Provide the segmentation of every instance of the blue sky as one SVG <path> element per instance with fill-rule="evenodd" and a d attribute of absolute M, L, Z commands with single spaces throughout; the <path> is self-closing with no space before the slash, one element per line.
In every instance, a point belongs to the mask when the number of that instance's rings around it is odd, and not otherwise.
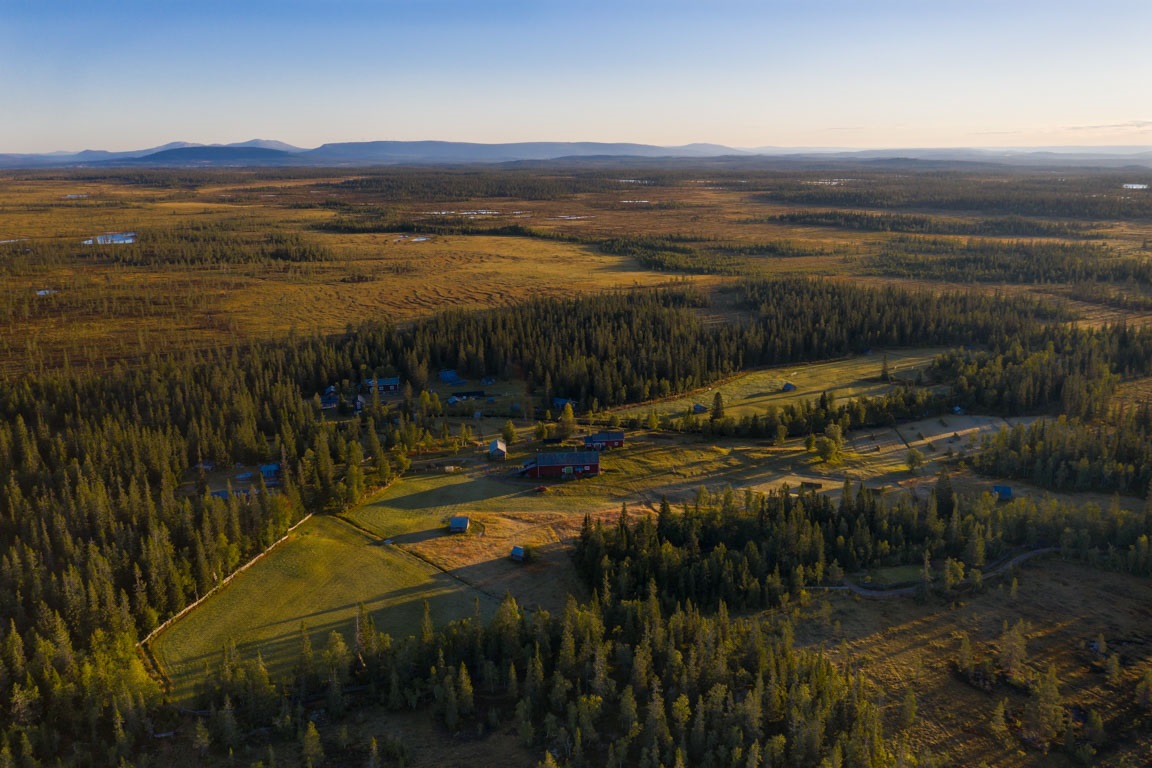
<path fill-rule="evenodd" d="M 739 146 L 851 147 L 1152 145 L 1152 67 L 1147 37 L 1152 25 L 1150 0 L 1075 2 L 1019 0 L 662 0 L 560 2 L 556 0 L 295 0 L 218 2 L 214 0 L 0 0 L 0 152 L 139 148 L 177 140 L 216 143 L 269 137 L 308 147 L 331 141 L 440 139 L 489 142 L 535 140 L 635 141 L 668 145 L 702 141 Z"/>

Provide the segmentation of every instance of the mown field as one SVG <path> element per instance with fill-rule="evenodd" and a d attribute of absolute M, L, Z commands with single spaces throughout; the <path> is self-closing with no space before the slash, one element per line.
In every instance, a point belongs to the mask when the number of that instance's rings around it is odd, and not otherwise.
<path fill-rule="evenodd" d="M 841 401 L 858 397 L 873 397 L 893 391 L 899 382 L 914 382 L 917 371 L 922 371 L 942 349 L 896 349 L 892 350 L 875 350 L 867 355 L 827 362 L 785 366 L 742 373 L 727 381 L 699 391 L 649 404 L 640 404 L 617 411 L 620 416 L 644 416 L 651 412 L 677 416 L 689 412 L 696 404 L 707 408 L 701 416 L 708 417 L 716 393 L 722 396 L 725 414 L 737 417 L 762 413 L 766 408 L 811 400 L 826 392 Z M 887 357 L 890 381 L 885 381 L 880 377 Z M 795 389 L 784 391 L 785 384 L 791 384 Z"/>
<path fill-rule="evenodd" d="M 390 547 L 336 518 L 316 516 L 297 529 L 289 539 L 182 620 L 158 636 L 149 647 L 171 681 L 173 696 L 179 700 L 193 693 L 206 665 L 216 665 L 226 641 L 232 638 L 245 656 L 261 655 L 274 676 L 288 675 L 299 656 L 302 624 L 315 649 L 323 649 L 330 631 L 338 631 L 350 638 L 358 606 L 363 605 L 380 629 L 401 637 L 418 632 L 426 600 L 437 625 L 473 612 L 478 599 L 483 613 L 495 606 L 486 594 L 463 588 L 457 580 L 395 547 Z"/>

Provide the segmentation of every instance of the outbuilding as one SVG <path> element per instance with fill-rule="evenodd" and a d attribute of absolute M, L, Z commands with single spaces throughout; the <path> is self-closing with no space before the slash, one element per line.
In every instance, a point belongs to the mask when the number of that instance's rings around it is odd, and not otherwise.
<path fill-rule="evenodd" d="M 454 370 L 450 369 L 445 369 L 438 372 L 438 377 L 441 383 L 449 385 L 459 385 L 468 383 Z"/>
<path fill-rule="evenodd" d="M 523 562 L 526 558 L 525 549 L 521 546 L 513 546 L 511 550 L 510 557 L 511 560 L 517 562 Z"/>
<path fill-rule="evenodd" d="M 547 453 L 539 454 L 524 465 L 521 474 L 535 479 L 548 478 L 575 478 L 600 475 L 600 454 L 595 451 L 579 451 L 577 452 Z"/>
<path fill-rule="evenodd" d="M 367 379 L 365 382 L 365 389 L 369 392 L 375 391 L 382 394 L 393 393 L 398 392 L 400 388 L 400 381 L 399 377 L 392 377 L 388 378 Z"/>
<path fill-rule="evenodd" d="M 596 450 L 598 451 L 615 448 L 622 448 L 625 444 L 625 433 L 622 431 L 606 431 L 583 437 L 584 448 L 590 450 Z"/>
<path fill-rule="evenodd" d="M 282 468 L 280 462 L 263 464 L 258 467 L 266 486 L 275 486 L 280 484 L 282 473 Z"/>
<path fill-rule="evenodd" d="M 452 534 L 460 534 L 467 533 L 470 527 L 470 519 L 466 516 L 453 516 L 449 522 L 449 532 Z"/>
<path fill-rule="evenodd" d="M 505 442 L 501 439 L 497 438 L 490 443 L 488 454 L 490 460 L 497 461 L 503 461 L 507 459 L 507 447 Z"/>

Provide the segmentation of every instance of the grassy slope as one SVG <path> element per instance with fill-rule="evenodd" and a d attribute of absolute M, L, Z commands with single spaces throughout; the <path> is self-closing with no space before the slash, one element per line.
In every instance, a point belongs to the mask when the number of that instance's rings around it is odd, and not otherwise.
<path fill-rule="evenodd" d="M 653 404 L 642 404 L 619 410 L 621 416 L 644 415 L 651 411 L 681 415 L 698 403 L 710 409 L 716 392 L 720 392 L 724 401 L 726 414 L 737 417 L 761 412 L 769 406 L 779 406 L 812 399 L 827 391 L 842 401 L 855 397 L 880 395 L 892 391 L 893 385 L 878 381 L 883 361 L 883 351 L 877 351 L 872 354 L 822 363 L 781 366 L 741 374 L 720 385 Z M 942 349 L 889 349 L 888 354 L 890 375 L 906 378 L 913 377 L 916 370 L 923 369 Z M 797 388 L 790 392 L 780 391 L 785 382 L 793 383 Z"/>
<path fill-rule="evenodd" d="M 259 650 L 274 676 L 289 672 L 299 650 L 299 628 L 302 621 L 307 625 L 314 648 L 322 648 L 330 631 L 342 631 L 349 641 L 358 604 L 364 603 L 379 628 L 399 637 L 418 632 L 424 599 L 428 601 L 437 625 L 472 611 L 477 596 L 486 609 L 491 601 L 422 561 L 377 541 L 339 520 L 317 516 L 304 525 L 292 537 L 222 591 L 158 637 L 151 647 L 173 682 L 176 697 L 190 693 L 206 662 L 214 664 L 225 641 L 232 636 L 247 654 Z"/>

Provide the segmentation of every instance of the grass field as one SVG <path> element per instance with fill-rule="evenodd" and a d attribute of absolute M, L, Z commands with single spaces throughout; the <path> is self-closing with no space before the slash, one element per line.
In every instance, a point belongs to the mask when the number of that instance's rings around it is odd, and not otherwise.
<path fill-rule="evenodd" d="M 1056 668 L 1064 701 L 1076 711 L 1099 710 L 1114 745 L 1099 755 L 1102 765 L 1147 765 L 1152 758 L 1147 737 L 1148 714 L 1132 719 L 1132 692 L 1140 675 L 1152 661 L 1152 583 L 1145 579 L 1104 572 L 1053 557 L 1030 562 L 1018 574 L 1018 594 L 1014 599 L 1002 581 L 990 586 L 986 594 L 969 596 L 951 605 L 935 599 L 922 606 L 911 599 L 870 600 L 839 593 L 815 598 L 798 625 L 798 638 L 809 645 L 823 644 L 838 659 L 858 669 L 883 689 L 890 732 L 899 733 L 899 715 L 905 691 L 911 688 L 917 694 L 917 722 L 906 734 L 917 752 L 933 751 L 945 765 L 1066 766 L 1078 765 L 1057 746 L 1049 755 L 1027 749 L 1018 741 L 1006 746 L 993 738 L 985 724 L 997 702 L 1006 697 L 1010 715 L 1022 712 L 1028 696 L 1003 685 L 989 695 L 954 677 L 950 666 L 957 653 L 960 631 L 968 634 L 977 657 L 994 653 L 1004 623 L 1023 619 L 1031 625 L 1027 645 L 1029 670 L 1041 674 L 1052 663 Z M 1105 684 L 1101 666 L 1087 646 L 1101 634 L 1122 659 L 1122 683 L 1114 689 Z"/>
<path fill-rule="evenodd" d="M 400 637 L 417 632 L 426 599 L 438 625 L 472 612 L 477 598 L 485 612 L 496 605 L 491 599 L 398 548 L 386 546 L 338 519 L 316 516 L 300 527 L 291 537 L 220 592 L 153 640 L 151 650 L 173 683 L 173 696 L 179 700 L 191 693 L 206 663 L 215 665 L 226 639 L 233 638 L 246 656 L 260 652 L 274 676 L 287 674 L 298 655 L 300 623 L 305 623 L 314 648 L 323 648 L 330 631 L 337 630 L 351 638 L 354 618 L 361 603 L 369 611 L 379 629 Z"/>
<path fill-rule="evenodd" d="M 919 349 L 877 350 L 870 354 L 828 362 L 783 366 L 742 373 L 721 384 L 678 397 L 624 408 L 617 412 L 622 416 L 643 416 L 650 412 L 679 415 L 691 410 L 695 403 L 711 408 L 715 394 L 720 392 L 725 405 L 725 414 L 737 417 L 761 412 L 769 406 L 778 406 L 814 399 L 827 392 L 842 401 L 852 397 L 875 396 L 893 391 L 894 385 L 879 380 L 885 354 L 887 354 L 890 374 L 896 378 L 913 379 L 917 371 L 925 368 L 943 349 L 925 348 Z M 787 382 L 796 388 L 786 392 L 781 390 Z"/>

